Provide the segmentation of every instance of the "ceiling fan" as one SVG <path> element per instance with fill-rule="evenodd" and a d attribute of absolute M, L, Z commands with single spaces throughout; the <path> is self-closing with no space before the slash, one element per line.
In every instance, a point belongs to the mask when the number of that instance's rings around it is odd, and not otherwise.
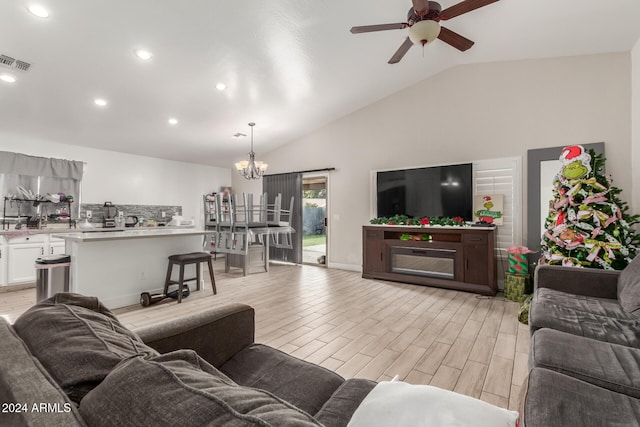
<path fill-rule="evenodd" d="M 378 31 L 409 28 L 409 35 L 400 47 L 393 55 L 387 63 L 392 64 L 398 63 L 408 51 L 412 45 L 420 43 L 424 46 L 437 38 L 461 51 L 465 51 L 472 47 L 474 42 L 449 29 L 440 26 L 439 21 L 444 21 L 493 3 L 499 0 L 465 0 L 442 11 L 440 4 L 434 1 L 422 0 L 412 0 L 414 6 L 409 9 L 406 22 L 400 23 L 360 26 L 352 27 L 350 31 L 354 34 Z"/>

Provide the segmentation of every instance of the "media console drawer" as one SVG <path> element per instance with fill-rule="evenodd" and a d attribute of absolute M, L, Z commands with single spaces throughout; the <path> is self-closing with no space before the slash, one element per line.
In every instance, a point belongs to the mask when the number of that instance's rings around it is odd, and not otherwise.
<path fill-rule="evenodd" d="M 462 237 L 463 237 L 463 243 L 466 245 L 474 245 L 487 244 L 487 240 L 488 238 L 487 234 L 468 233 L 464 233 Z"/>

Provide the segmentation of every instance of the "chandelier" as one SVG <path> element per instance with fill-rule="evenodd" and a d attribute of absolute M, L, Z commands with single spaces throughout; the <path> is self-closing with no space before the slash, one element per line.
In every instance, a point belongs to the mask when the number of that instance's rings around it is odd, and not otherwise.
<path fill-rule="evenodd" d="M 256 124 L 252 122 L 248 124 L 251 128 L 251 149 L 249 153 L 249 161 L 245 160 L 235 163 L 235 166 L 241 176 L 248 180 L 255 179 L 260 179 L 264 174 L 267 169 L 268 165 L 264 162 L 255 160 L 255 154 L 253 150 L 253 128 Z"/>

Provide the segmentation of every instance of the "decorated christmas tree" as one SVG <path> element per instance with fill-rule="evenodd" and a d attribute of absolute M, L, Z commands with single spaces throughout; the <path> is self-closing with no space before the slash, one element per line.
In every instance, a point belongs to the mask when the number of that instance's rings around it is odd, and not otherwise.
<path fill-rule="evenodd" d="M 640 237 L 632 227 L 639 219 L 639 215 L 629 215 L 627 203 L 619 199 L 620 189 L 613 186 L 611 177 L 604 174 L 603 170 L 605 158 L 600 154 L 596 154 L 592 149 L 587 153 L 581 145 L 563 148 L 560 158 L 563 165 L 554 182 L 553 198 L 545 224 L 546 230 L 542 237 L 542 256 L 540 263 L 613 270 L 622 270 L 636 255 Z"/>

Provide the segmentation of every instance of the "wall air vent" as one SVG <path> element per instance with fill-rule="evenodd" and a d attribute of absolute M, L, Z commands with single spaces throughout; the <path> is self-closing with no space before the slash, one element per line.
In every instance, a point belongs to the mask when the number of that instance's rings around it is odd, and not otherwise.
<path fill-rule="evenodd" d="M 0 54 L 0 66 L 7 67 L 16 70 L 25 72 L 29 70 L 31 66 L 31 64 L 25 61 L 17 60 L 12 57 L 2 54 Z"/>

